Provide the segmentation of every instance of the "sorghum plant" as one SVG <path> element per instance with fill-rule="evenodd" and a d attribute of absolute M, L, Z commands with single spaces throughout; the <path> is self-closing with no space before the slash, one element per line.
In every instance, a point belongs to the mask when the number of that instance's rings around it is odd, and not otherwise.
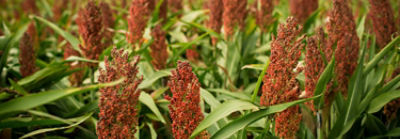
<path fill-rule="evenodd" d="M 22 8 L 25 13 L 28 14 L 38 14 L 38 9 L 36 5 L 36 1 L 34 0 L 24 0 L 22 4 Z"/>
<path fill-rule="evenodd" d="M 178 12 L 183 9 L 182 0 L 168 0 L 168 6 L 170 10 L 174 13 Z"/>
<path fill-rule="evenodd" d="M 34 73 L 36 70 L 35 62 L 36 60 L 33 43 L 32 36 L 27 32 L 26 32 L 21 39 L 19 46 L 19 55 L 20 71 L 22 76 L 25 77 L 30 75 Z"/>
<path fill-rule="evenodd" d="M 204 117 L 200 107 L 200 84 L 196 76 L 192 71 L 191 65 L 187 62 L 178 61 L 177 69 L 172 71 L 172 75 L 169 80 L 168 85 L 172 93 L 172 97 L 166 96 L 165 98 L 170 101 L 169 108 L 170 112 L 170 116 L 172 120 L 172 130 L 173 134 L 176 139 L 185 139 L 189 138 L 191 134 Z M 207 132 L 203 132 L 202 134 L 196 138 L 207 138 Z"/>
<path fill-rule="evenodd" d="M 267 28 L 273 21 L 272 13 L 274 9 L 273 1 L 271 0 L 257 0 L 255 4 L 256 6 L 256 10 L 255 14 L 256 19 L 256 23 L 260 28 L 263 32 L 266 32 Z"/>
<path fill-rule="evenodd" d="M 52 11 L 53 11 L 53 19 L 54 21 L 58 21 L 61 17 L 65 9 L 66 11 L 68 4 L 69 1 L 67 0 L 57 0 L 59 1 L 55 1 Z"/>
<path fill-rule="evenodd" d="M 371 19 L 373 23 L 373 30 L 375 34 L 377 43 L 380 48 L 383 48 L 388 43 L 392 40 L 392 36 L 396 31 L 396 27 L 395 22 L 394 13 L 391 7 L 390 2 L 389 0 L 369 0 L 371 7 L 368 15 Z"/>
<path fill-rule="evenodd" d="M 78 16 L 76 20 L 76 22 L 78 26 L 78 31 L 83 40 L 83 42 L 80 46 L 81 51 L 82 49 L 83 56 L 84 56 L 89 59 L 97 60 L 102 52 L 104 48 L 103 44 L 101 42 L 103 35 L 102 37 L 103 23 L 102 16 L 100 7 L 97 6 L 95 2 L 91 0 L 92 1 L 89 1 L 85 8 L 80 10 Z M 88 64 L 92 67 L 96 66 L 93 64 Z"/>
<path fill-rule="evenodd" d="M 114 26 L 115 19 L 114 19 L 112 11 L 108 3 L 102 2 L 101 1 L 100 6 L 102 14 L 102 22 L 104 26 L 103 34 L 104 40 L 105 38 L 104 46 L 107 47 L 111 45 L 112 45 L 112 39 L 114 35 L 114 33 L 108 29 L 112 29 Z"/>
<path fill-rule="evenodd" d="M 335 64 L 335 75 L 336 73 L 335 79 L 338 83 L 338 87 L 333 92 L 340 92 L 346 95 L 347 93 L 347 88 L 350 77 L 353 73 L 357 65 L 358 54 L 359 50 L 359 39 L 356 33 L 356 27 L 352 13 L 352 11 L 349 6 L 347 0 L 333 0 L 333 9 L 330 14 L 329 19 L 327 26 L 328 33 L 329 39 L 327 47 L 332 48 L 336 47 L 334 54 L 336 59 Z M 328 96 L 331 94 L 329 93 L 326 95 Z"/>
<path fill-rule="evenodd" d="M 73 73 L 69 76 L 69 80 L 72 86 L 79 86 L 81 85 L 85 74 L 83 70 L 81 70 Z M 64 60 L 65 60 L 72 56 L 80 56 L 80 53 L 74 49 L 72 47 L 69 43 L 64 46 Z M 68 63 L 68 64 L 70 67 L 70 69 L 84 68 L 84 64 L 80 62 L 76 61 L 78 62 Z"/>
<path fill-rule="evenodd" d="M 154 1 L 152 0 L 133 0 L 129 11 L 130 14 L 128 18 L 128 23 L 129 33 L 127 34 L 127 38 L 129 42 L 133 44 L 136 43 L 140 43 L 145 29 L 150 15 L 154 7 Z"/>
<path fill-rule="evenodd" d="M 167 46 L 165 38 L 165 33 L 162 29 L 160 25 L 157 25 L 152 31 L 152 36 L 154 40 L 152 44 L 150 45 L 151 53 L 152 59 L 153 57 L 152 63 L 155 69 L 160 70 L 165 68 L 168 57 Z"/>
<path fill-rule="evenodd" d="M 97 127 L 97 132 L 98 136 L 102 139 L 115 138 L 134 138 L 134 134 L 136 131 L 135 126 L 139 125 L 138 124 L 138 112 L 136 106 L 137 105 L 139 96 L 141 91 L 138 89 L 138 85 L 143 81 L 142 77 L 137 77 L 138 71 L 137 64 L 140 58 L 137 56 L 132 60 L 134 61 L 129 61 L 129 57 L 128 53 L 124 53 L 123 49 L 118 50 L 114 48 L 111 53 L 112 60 L 110 61 L 105 57 L 105 69 L 100 70 L 99 82 L 102 83 L 112 82 L 124 77 L 126 78 L 123 83 L 115 86 L 102 88 L 100 89 L 101 97 L 100 95 L 99 110 L 100 108 L 99 119 L 100 117 Z"/>
<path fill-rule="evenodd" d="M 222 20 L 223 8 L 223 4 L 222 0 L 208 0 L 208 2 L 207 4 L 210 11 L 209 14 L 209 19 L 207 25 L 208 27 L 218 33 L 220 32 L 222 25 Z M 212 38 L 212 42 L 214 46 L 215 45 L 217 41 L 217 38 Z"/>
<path fill-rule="evenodd" d="M 301 50 L 303 46 L 300 39 L 296 40 L 297 36 L 301 33 L 302 27 L 297 26 L 297 21 L 293 17 L 289 17 L 286 24 L 282 24 L 279 26 L 276 38 L 274 38 L 271 45 L 271 49 L 270 64 L 266 72 L 266 74 L 263 80 L 264 84 L 262 87 L 263 92 L 260 101 L 261 105 L 268 106 L 282 103 L 297 100 L 300 93 L 299 86 L 296 80 L 296 75 L 299 73 L 294 71 L 298 63 L 301 54 Z M 294 137 L 299 127 L 298 125 L 301 120 L 301 115 L 299 112 L 299 106 L 291 107 L 284 111 L 275 115 L 275 133 L 281 137 L 290 138 Z"/>
<path fill-rule="evenodd" d="M 167 21 L 168 5 L 168 0 L 163 0 L 163 2 L 160 7 L 159 12 L 159 17 L 157 18 L 161 19 L 163 24 L 165 24 Z M 157 3 L 161 1 L 162 0 L 158 0 Z"/>
<path fill-rule="evenodd" d="M 305 59 L 305 63 L 306 65 L 304 70 L 305 76 L 305 92 L 306 97 L 311 97 L 314 95 L 314 91 L 317 83 L 320 76 L 324 70 L 326 65 L 325 66 L 324 60 L 330 59 L 331 54 L 332 50 L 326 46 L 326 41 L 324 32 L 322 28 L 319 28 L 316 32 L 317 34 L 309 38 L 308 38 L 307 42 Z M 313 111 L 314 109 L 312 102 L 307 102 L 308 105 Z"/>
<path fill-rule="evenodd" d="M 238 25 L 242 28 L 244 27 L 245 19 L 247 15 L 247 8 L 246 10 L 247 5 L 247 1 L 243 0 L 222 0 L 223 2 L 223 24 L 226 38 L 232 35 L 236 26 Z"/>
<path fill-rule="evenodd" d="M 310 15 L 312 13 L 318 8 L 318 0 L 290 0 L 289 3 L 290 7 L 290 11 L 291 13 L 300 23 L 304 23 L 305 21 Z"/>

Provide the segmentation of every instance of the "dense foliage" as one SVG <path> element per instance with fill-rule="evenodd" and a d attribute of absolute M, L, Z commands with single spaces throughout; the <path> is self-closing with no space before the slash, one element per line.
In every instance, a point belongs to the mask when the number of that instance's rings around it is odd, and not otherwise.
<path fill-rule="evenodd" d="M 0 138 L 174 138 L 178 139 L 195 138 L 257 138 L 400 138 L 400 33 L 400 1 L 396 0 L 116 0 L 0 0 Z"/>

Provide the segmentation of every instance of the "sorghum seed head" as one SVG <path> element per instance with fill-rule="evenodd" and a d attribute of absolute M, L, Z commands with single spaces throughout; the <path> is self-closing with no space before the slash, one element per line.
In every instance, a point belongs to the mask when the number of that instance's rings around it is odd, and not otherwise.
<path fill-rule="evenodd" d="M 385 47 L 387 43 L 389 43 L 392 39 L 392 35 L 396 32 L 396 28 L 394 16 L 394 13 L 391 7 L 390 2 L 389 0 L 369 0 L 370 5 L 371 7 L 368 16 L 372 19 L 373 25 L 373 30 L 375 34 L 377 43 L 380 48 L 381 48 Z"/>
<path fill-rule="evenodd" d="M 152 44 L 150 45 L 151 53 L 152 59 L 153 57 L 152 63 L 155 68 L 155 69 L 160 70 L 165 68 L 168 57 L 167 46 L 165 38 L 165 32 L 162 30 L 160 25 L 157 25 L 152 31 L 152 36 L 154 40 Z"/>
<path fill-rule="evenodd" d="M 348 0 L 333 0 L 333 9 L 330 13 L 329 20 L 327 26 L 328 33 L 329 39 L 327 46 L 330 48 L 336 47 L 334 54 L 336 59 L 335 62 L 335 71 L 336 75 L 335 77 L 338 82 L 338 87 L 335 88 L 334 92 L 342 92 L 345 96 L 347 93 L 347 88 L 348 82 L 356 67 L 357 63 L 359 47 L 359 39 L 356 33 L 356 27 L 352 13 L 352 11 L 348 5 Z M 331 94 L 327 94 L 328 97 Z"/>
<path fill-rule="evenodd" d="M 141 40 L 148 21 L 152 11 L 154 8 L 154 4 L 153 0 L 133 0 L 129 11 L 130 15 L 128 18 L 128 26 L 129 32 L 127 35 L 128 42 L 132 43 L 132 44 L 136 43 L 140 43 Z"/>
<path fill-rule="evenodd" d="M 172 75 L 169 80 L 168 85 L 172 93 L 172 97 L 166 96 L 166 99 L 170 101 L 169 108 L 170 112 L 170 116 L 172 120 L 172 129 L 175 139 L 184 139 L 189 138 L 194 130 L 204 117 L 200 107 L 200 84 L 196 76 L 192 71 L 191 65 L 187 62 L 178 61 L 178 65 L 177 69 L 172 71 Z M 203 138 L 208 135 L 205 130 L 202 134 L 196 138 Z"/>
<path fill-rule="evenodd" d="M 290 11 L 293 16 L 301 23 L 304 23 L 307 18 L 318 8 L 318 0 L 290 0 L 289 3 L 290 7 Z"/>
<path fill-rule="evenodd" d="M 81 51 L 82 49 L 83 56 L 84 56 L 89 59 L 97 60 L 102 52 L 104 48 L 103 44 L 101 42 L 103 35 L 102 37 L 103 22 L 100 7 L 97 6 L 95 2 L 91 0 L 92 1 L 89 1 L 85 8 L 80 10 L 76 22 L 78 26 L 78 31 L 83 40 L 83 42 L 80 46 Z M 91 64 L 90 64 L 89 66 L 96 66 Z"/>
<path fill-rule="evenodd" d="M 129 56 L 126 52 L 125 54 L 123 49 L 117 51 L 115 47 L 111 53 L 112 60 L 110 61 L 105 57 L 105 69 L 100 69 L 99 83 L 105 83 L 115 81 L 123 77 L 127 78 L 122 83 L 114 86 L 101 88 L 100 91 L 101 95 L 100 98 L 99 107 L 100 111 L 99 116 L 99 120 L 97 128 L 97 133 L 100 139 L 115 138 L 134 138 L 134 134 L 136 131 L 135 126 L 139 125 L 138 124 L 138 112 L 136 106 L 137 105 L 139 96 L 141 91 L 138 89 L 138 85 L 142 82 L 143 78 L 141 77 L 137 77 L 138 71 L 137 65 L 140 59 L 138 56 L 133 59 L 133 61 L 129 61 Z"/>
<path fill-rule="evenodd" d="M 23 36 L 20 41 L 19 48 L 19 54 L 20 72 L 23 77 L 24 77 L 28 76 L 32 74 L 36 71 L 35 61 L 36 59 L 33 44 L 32 36 L 30 36 L 30 34 L 26 32 Z"/>
<path fill-rule="evenodd" d="M 267 26 L 274 22 L 272 21 L 274 20 L 272 14 L 274 8 L 273 1 L 271 0 L 257 0 L 255 3 L 256 9 L 255 13 L 256 19 L 256 23 L 264 33 L 265 32 L 267 31 Z"/>

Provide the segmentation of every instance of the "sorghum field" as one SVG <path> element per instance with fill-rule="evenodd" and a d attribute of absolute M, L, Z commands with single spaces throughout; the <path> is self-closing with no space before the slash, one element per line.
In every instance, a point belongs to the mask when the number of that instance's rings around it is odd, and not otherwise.
<path fill-rule="evenodd" d="M 206 139 L 233 138 L 248 139 L 299 138 L 303 139 L 370 138 L 400 138 L 400 0 L 0 0 L 0 138 L 9 139 L 18 138 L 49 139 L 80 138 L 121 139 Z"/>

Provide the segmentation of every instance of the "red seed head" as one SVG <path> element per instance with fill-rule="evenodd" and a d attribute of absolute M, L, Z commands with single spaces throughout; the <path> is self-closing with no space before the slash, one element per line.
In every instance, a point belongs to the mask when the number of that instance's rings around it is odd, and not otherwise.
<path fill-rule="evenodd" d="M 318 0 L 290 0 L 289 3 L 290 7 L 290 11 L 291 13 L 300 23 L 304 23 L 305 21 L 310 15 L 312 13 L 318 8 Z"/>
<path fill-rule="evenodd" d="M 155 68 L 155 69 L 160 70 L 165 68 L 168 57 L 167 46 L 165 38 L 165 32 L 162 30 L 160 25 L 157 25 L 152 31 L 152 36 L 154 40 L 152 44 L 150 45 L 151 53 L 152 59 L 153 57 L 152 63 Z"/>
<path fill-rule="evenodd" d="M 210 11 L 209 14 L 209 19 L 207 25 L 209 28 L 217 32 L 218 33 L 220 32 L 222 25 L 222 20 L 223 8 L 223 4 L 222 0 L 209 0 L 207 4 Z M 212 38 L 212 41 L 215 46 L 217 39 L 217 38 Z"/>
<path fill-rule="evenodd" d="M 105 40 L 104 46 L 107 47 L 111 45 L 112 45 L 112 39 L 114 35 L 114 33 L 113 32 L 108 30 L 114 28 L 115 20 L 113 16 L 113 13 L 108 3 L 102 2 L 100 3 L 100 7 L 102 14 L 102 22 L 104 26 L 103 34 L 102 34 Z"/>
<path fill-rule="evenodd" d="M 172 120 L 172 131 L 176 139 L 188 139 L 194 130 L 204 117 L 201 110 L 200 105 L 200 84 L 196 76 L 192 71 L 191 65 L 187 62 L 178 61 L 178 65 L 177 69 L 172 71 L 172 75 L 169 80 L 168 85 L 172 93 L 172 97 L 166 96 L 166 99 L 170 101 L 169 109 L 170 111 L 170 116 Z M 207 135 L 206 131 L 196 138 L 203 138 Z"/>
<path fill-rule="evenodd" d="M 128 25 L 129 33 L 127 34 L 127 38 L 129 42 L 133 44 L 136 43 L 140 43 L 141 40 L 148 21 L 152 11 L 154 8 L 154 1 L 152 0 L 133 0 L 129 11 L 130 15 L 128 18 Z"/>
<path fill-rule="evenodd" d="M 314 91 L 317 83 L 320 76 L 324 70 L 326 65 L 325 65 L 323 60 L 326 59 L 330 59 L 331 51 L 326 45 L 326 42 L 323 29 L 319 28 L 316 35 L 311 37 L 307 40 L 306 54 L 305 63 L 306 63 L 305 70 L 305 85 L 306 97 L 311 97 L 314 95 Z M 314 108 L 312 102 L 307 102 L 306 104 L 313 110 L 314 110 Z M 324 55 L 321 54 L 322 51 Z"/>
<path fill-rule="evenodd" d="M 165 24 L 167 21 L 168 5 L 168 0 L 163 0 L 163 2 L 160 7 L 159 12 L 159 19 L 161 19 L 163 24 Z M 158 0 L 158 1 L 157 3 L 161 1 L 162 0 Z"/>
<path fill-rule="evenodd" d="M 196 50 L 195 45 L 193 45 L 193 47 L 189 49 L 186 49 L 186 58 L 191 62 L 196 62 L 200 59 L 200 55 L 199 54 Z"/>
<path fill-rule="evenodd" d="M 54 21 L 58 21 L 61 17 L 65 9 L 67 9 L 68 3 L 70 1 L 66 0 L 58 0 L 56 1 L 55 2 L 52 10 L 53 12 L 53 19 Z"/>
<path fill-rule="evenodd" d="M 179 11 L 183 9 L 182 0 L 168 0 L 168 6 L 173 13 L 179 12 Z"/>
<path fill-rule="evenodd" d="M 33 44 L 33 40 L 31 35 L 27 32 L 26 31 L 20 41 L 19 48 L 19 54 L 20 72 L 23 77 L 24 77 L 28 76 L 32 74 L 36 71 L 35 61 L 36 59 Z"/>
<path fill-rule="evenodd" d="M 81 70 L 73 73 L 69 76 L 69 80 L 72 86 L 80 86 L 82 83 L 84 76 L 85 73 L 84 70 Z M 72 56 L 80 56 L 79 52 L 72 48 L 72 47 L 69 43 L 64 46 L 64 60 Z M 68 66 L 69 64 L 71 70 L 79 68 L 83 68 L 85 65 L 82 63 L 78 62 L 74 62 L 72 63 L 68 63 Z"/>
<path fill-rule="evenodd" d="M 334 48 L 336 45 L 336 49 L 334 53 L 336 58 L 335 62 L 335 71 L 336 75 L 335 77 L 338 83 L 338 87 L 333 91 L 338 92 L 342 92 L 343 94 L 347 94 L 347 88 L 348 82 L 356 67 L 357 63 L 359 47 L 359 39 L 356 33 L 356 28 L 352 12 L 346 0 L 333 0 L 333 11 L 330 12 L 329 21 L 327 25 L 329 40 L 327 46 L 330 48 Z"/>
<path fill-rule="evenodd" d="M 94 1 L 89 1 L 85 8 L 80 10 L 78 16 L 76 20 L 76 22 L 78 26 L 78 31 L 83 40 L 83 43 L 79 46 L 82 51 L 84 56 L 89 59 L 97 60 L 102 52 L 104 48 L 104 47 L 101 42 L 103 36 L 102 35 L 102 31 L 103 27 L 101 11 L 99 7 L 97 6 L 96 5 Z M 94 65 L 89 65 L 92 66 L 96 66 Z"/>
<path fill-rule="evenodd" d="M 38 14 L 39 11 L 36 5 L 36 4 L 35 0 L 25 0 L 23 1 L 21 7 L 22 5 L 22 10 L 27 14 Z"/>
<path fill-rule="evenodd" d="M 297 36 L 301 33 L 302 28 L 297 26 L 297 21 L 291 17 L 287 19 L 287 25 L 281 24 L 279 27 L 277 36 L 273 40 L 271 47 L 271 53 L 270 60 L 271 62 L 268 68 L 265 76 L 263 80 L 264 84 L 262 88 L 263 92 L 260 101 L 261 105 L 268 106 L 292 101 L 297 100 L 300 94 L 299 91 L 299 86 L 296 80 L 297 73 L 294 70 L 298 64 L 298 59 L 300 58 L 303 45 L 301 44 L 302 38 L 296 40 Z M 280 137 L 287 138 L 293 138 L 298 129 L 298 124 L 300 123 L 301 117 L 298 110 L 298 106 L 294 106 L 276 115 L 275 131 Z"/>
<path fill-rule="evenodd" d="M 99 116 L 99 120 L 97 128 L 97 134 L 100 139 L 117 138 L 133 138 L 136 131 L 135 126 L 139 125 L 138 124 L 138 111 L 136 107 L 140 93 L 138 86 L 142 81 L 144 79 L 141 77 L 137 77 L 138 71 L 137 65 L 139 61 L 140 57 L 135 57 L 133 61 L 129 61 L 129 54 L 124 52 L 124 50 L 117 50 L 114 48 L 111 53 L 112 60 L 110 61 L 105 57 L 105 69 L 100 70 L 99 83 L 106 83 L 115 81 L 124 77 L 126 78 L 123 83 L 115 86 L 109 87 L 105 87 L 100 89 L 101 97 L 100 95 L 99 110 L 100 108 Z"/>
<path fill-rule="evenodd" d="M 391 7 L 390 2 L 389 0 L 369 0 L 370 5 L 371 7 L 368 15 L 371 19 L 373 23 L 373 30 L 375 34 L 377 43 L 380 48 L 384 48 L 383 47 L 392 40 L 392 35 L 396 32 L 396 28 L 394 16 L 394 13 Z"/>
<path fill-rule="evenodd" d="M 255 2 L 256 10 L 255 14 L 256 18 L 256 24 L 260 27 L 263 32 L 266 32 L 267 30 L 267 26 L 268 26 L 272 23 L 273 23 L 274 18 L 273 20 L 272 13 L 274 8 L 273 1 L 271 0 L 258 0 Z"/>
<path fill-rule="evenodd" d="M 245 25 L 245 19 L 247 15 L 247 11 L 248 12 L 246 8 L 247 6 L 247 1 L 245 0 L 223 0 L 223 8 L 224 6 L 223 13 L 223 22 L 225 34 L 226 37 L 228 37 L 232 35 L 234 31 L 234 28 L 238 25 L 243 29 Z"/>
<path fill-rule="evenodd" d="M 271 45 L 271 53 L 270 60 L 271 62 L 267 70 L 266 74 L 264 78 L 263 93 L 260 101 L 262 105 L 267 106 L 277 104 L 288 101 L 297 99 L 298 95 L 291 96 L 287 96 L 284 92 L 288 92 L 297 86 L 295 76 L 296 78 L 297 73 L 293 71 L 296 67 L 301 54 L 301 50 L 303 46 L 300 39 L 296 41 L 296 37 L 300 34 L 301 27 L 297 27 L 297 24 L 294 18 L 290 17 L 287 21 L 286 25 L 281 24 L 278 29 L 278 33 L 276 37 L 273 41 Z"/>

